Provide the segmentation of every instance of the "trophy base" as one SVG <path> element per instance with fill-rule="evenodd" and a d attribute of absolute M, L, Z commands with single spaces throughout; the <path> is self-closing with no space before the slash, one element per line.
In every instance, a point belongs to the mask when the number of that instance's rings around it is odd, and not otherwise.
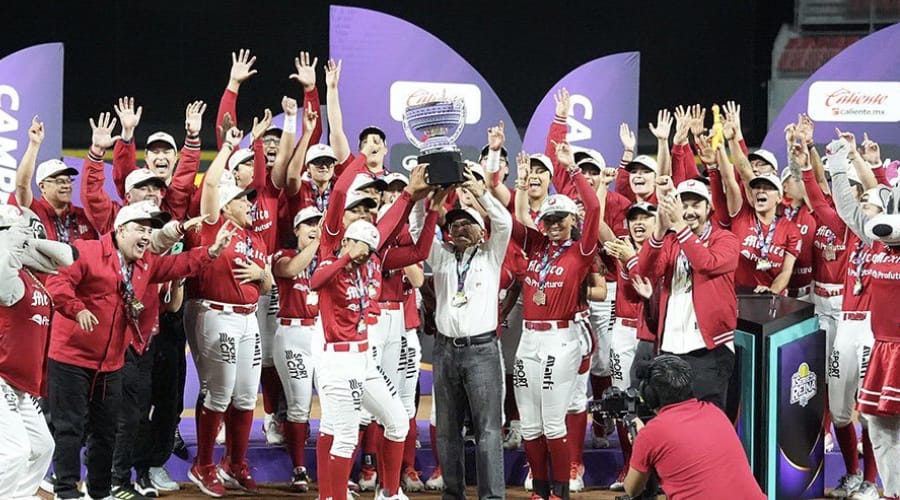
<path fill-rule="evenodd" d="M 446 186 L 462 183 L 466 181 L 464 176 L 465 166 L 459 151 L 440 151 L 419 156 L 417 161 L 421 164 L 428 164 L 427 171 L 428 184 L 436 186 Z"/>

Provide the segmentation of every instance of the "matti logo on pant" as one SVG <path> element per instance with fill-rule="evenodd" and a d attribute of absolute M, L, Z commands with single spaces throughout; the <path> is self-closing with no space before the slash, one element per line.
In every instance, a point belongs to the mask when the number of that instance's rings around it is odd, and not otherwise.
<path fill-rule="evenodd" d="M 554 383 L 552 377 L 553 372 L 553 368 L 555 365 L 555 357 L 551 355 L 548 355 L 544 371 L 542 389 L 545 390 L 552 390 Z"/>

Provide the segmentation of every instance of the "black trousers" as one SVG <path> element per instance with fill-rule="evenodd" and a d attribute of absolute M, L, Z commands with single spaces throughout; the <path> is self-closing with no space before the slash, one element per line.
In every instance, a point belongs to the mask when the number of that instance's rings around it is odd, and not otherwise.
<path fill-rule="evenodd" d="M 684 354 L 677 355 L 691 365 L 694 380 L 693 385 L 694 396 L 699 400 L 713 403 L 725 412 L 729 382 L 735 366 L 735 353 L 725 346 L 721 345 L 714 349 L 700 349 Z"/>
<path fill-rule="evenodd" d="M 149 352 L 139 355 L 134 349 L 130 348 L 126 351 L 125 364 L 121 371 L 122 385 L 122 402 L 119 414 L 115 447 L 113 457 L 113 484 L 116 486 L 130 483 L 136 439 L 139 422 L 150 412 L 151 373 L 153 366 L 153 357 Z"/>
<path fill-rule="evenodd" d="M 134 468 L 140 475 L 151 467 L 162 467 L 170 457 L 174 444 L 174 436 L 183 408 L 183 397 L 186 373 L 185 345 L 186 343 L 182 309 L 175 313 L 165 313 L 160 316 L 160 333 L 155 337 L 146 355 L 153 357 L 152 380 L 150 395 L 150 411 L 144 413 L 138 427 L 134 453 Z"/>
<path fill-rule="evenodd" d="M 54 493 L 60 498 L 82 498 L 75 484 L 80 480 L 81 464 L 80 453 L 84 436 L 86 435 L 87 458 L 87 483 L 89 495 L 94 498 L 104 498 L 110 495 L 113 452 L 121 398 L 121 370 L 110 372 L 101 372 L 51 360 L 48 367 L 48 397 L 54 424 L 53 434 L 56 445 L 53 460 L 57 481 Z"/>

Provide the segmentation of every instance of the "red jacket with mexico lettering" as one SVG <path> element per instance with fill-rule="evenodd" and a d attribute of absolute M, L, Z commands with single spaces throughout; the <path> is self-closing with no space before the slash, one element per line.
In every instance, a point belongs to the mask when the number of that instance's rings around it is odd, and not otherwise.
<path fill-rule="evenodd" d="M 680 252 L 684 252 L 692 270 L 693 303 L 700 330 L 707 348 L 711 349 L 733 340 L 737 319 L 737 303 L 734 280 L 739 258 L 739 240 L 731 233 L 712 224 L 705 242 L 687 227 L 678 233 L 669 232 L 661 242 L 652 236 L 642 247 L 636 271 L 631 273 L 649 278 L 654 284 L 661 279 L 663 286 L 659 287 L 660 305 L 657 333 L 639 332 L 639 339 L 652 341 L 661 340 L 665 323 L 665 316 L 675 268 Z"/>

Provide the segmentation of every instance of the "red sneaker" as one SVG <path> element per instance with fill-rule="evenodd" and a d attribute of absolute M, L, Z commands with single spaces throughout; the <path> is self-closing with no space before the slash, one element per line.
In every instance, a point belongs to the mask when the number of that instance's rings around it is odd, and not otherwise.
<path fill-rule="evenodd" d="M 252 477 L 249 467 L 246 462 L 241 464 L 220 464 L 218 468 L 218 474 L 221 481 L 231 487 L 236 487 L 252 493 L 259 493 L 259 488 L 256 482 Z"/>
<path fill-rule="evenodd" d="M 188 473 L 188 478 L 206 495 L 217 498 L 225 496 L 227 492 L 225 488 L 219 480 L 217 476 L 217 470 L 215 465 L 200 466 L 195 462 Z"/>

